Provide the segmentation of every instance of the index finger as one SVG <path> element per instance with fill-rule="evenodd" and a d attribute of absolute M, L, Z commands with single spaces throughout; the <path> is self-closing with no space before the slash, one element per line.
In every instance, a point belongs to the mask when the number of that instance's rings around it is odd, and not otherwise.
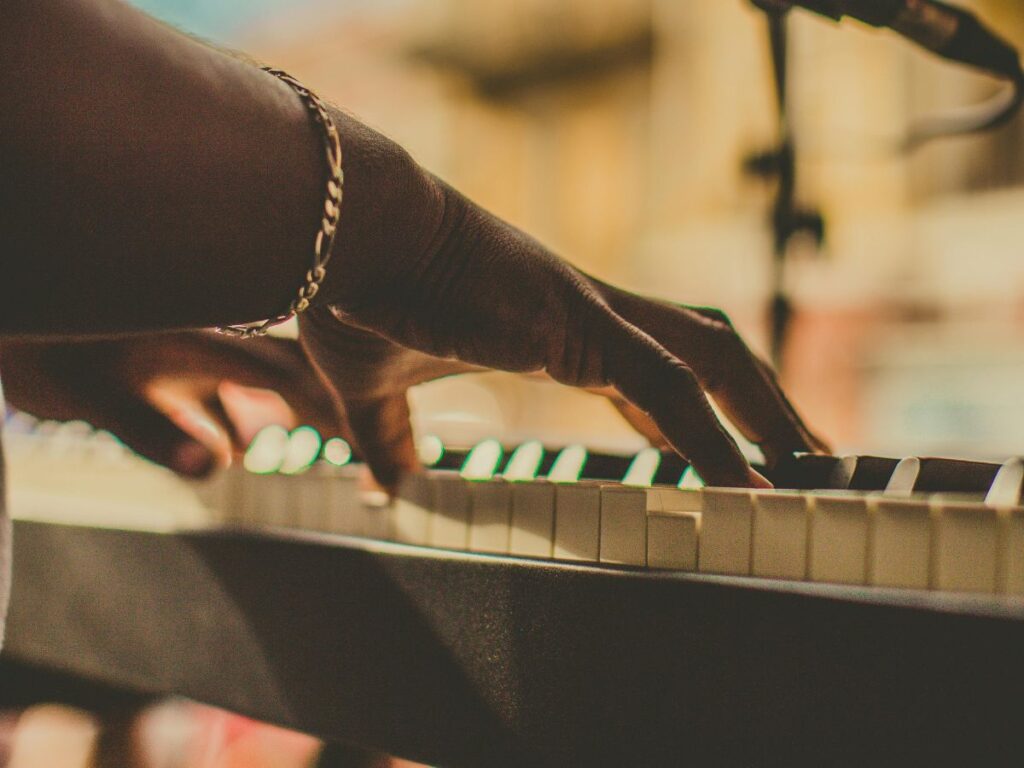
<path fill-rule="evenodd" d="M 786 455 L 800 451 L 820 452 L 827 448 L 806 427 L 768 369 L 750 350 L 723 313 L 710 309 L 691 309 L 644 298 L 607 286 L 602 286 L 616 311 L 649 334 L 670 352 L 691 367 L 702 385 L 746 438 L 760 446 L 770 464 Z"/>
<path fill-rule="evenodd" d="M 672 447 L 688 460 L 709 485 L 732 487 L 771 487 L 769 482 L 751 468 L 732 438 L 717 419 L 694 373 L 646 333 L 609 312 L 602 324 L 608 326 L 595 336 L 603 339 L 601 367 L 608 379 L 628 400 L 651 417 Z"/>

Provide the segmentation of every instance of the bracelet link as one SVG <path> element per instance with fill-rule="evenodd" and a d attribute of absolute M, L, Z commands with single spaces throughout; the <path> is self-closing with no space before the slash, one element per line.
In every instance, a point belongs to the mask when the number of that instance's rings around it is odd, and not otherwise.
<path fill-rule="evenodd" d="M 314 240 L 313 267 L 305 274 L 305 283 L 298 289 L 297 296 L 291 303 L 286 313 L 255 323 L 220 327 L 215 330 L 222 334 L 245 339 L 265 336 L 273 327 L 288 321 L 296 315 L 308 309 L 313 298 L 317 295 L 326 276 L 326 266 L 331 257 L 340 215 L 344 181 L 340 136 L 334 122 L 321 99 L 292 76 L 281 70 L 264 67 L 265 71 L 286 83 L 300 96 L 316 123 L 323 127 L 325 152 L 328 168 L 328 174 L 322 219 Z"/>

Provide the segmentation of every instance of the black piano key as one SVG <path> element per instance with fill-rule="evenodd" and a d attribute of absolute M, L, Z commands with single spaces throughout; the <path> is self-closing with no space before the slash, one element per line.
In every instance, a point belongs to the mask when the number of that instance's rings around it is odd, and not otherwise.
<path fill-rule="evenodd" d="M 857 456 L 848 486 L 849 490 L 866 491 L 879 491 L 884 490 L 898 463 L 899 459 L 871 456 Z"/>
<path fill-rule="evenodd" d="M 842 458 L 834 456 L 811 454 L 797 454 L 779 462 L 775 467 L 768 469 L 767 476 L 776 488 L 798 490 L 831 489 L 845 489 L 848 482 Z"/>
<path fill-rule="evenodd" d="M 556 450 L 546 449 L 538 468 L 538 476 L 545 477 L 549 474 L 552 467 L 560 454 L 560 449 Z"/>
<path fill-rule="evenodd" d="M 446 450 L 438 461 L 429 467 L 430 469 L 449 470 L 460 470 L 469 453 L 465 451 L 452 451 Z"/>
<path fill-rule="evenodd" d="M 595 480 L 618 481 L 622 479 L 632 462 L 633 456 L 620 456 L 596 453 L 590 453 L 587 458 L 581 478 Z"/>
<path fill-rule="evenodd" d="M 999 469 L 999 464 L 941 458 L 920 458 L 917 478 L 913 486 L 913 491 L 919 493 L 936 493 L 943 492 L 984 494 L 989 490 Z"/>
<path fill-rule="evenodd" d="M 654 476 L 653 480 L 654 484 L 675 486 L 679 483 L 684 473 L 689 466 L 688 462 L 677 454 L 673 452 L 663 452 L 661 462 Z"/>

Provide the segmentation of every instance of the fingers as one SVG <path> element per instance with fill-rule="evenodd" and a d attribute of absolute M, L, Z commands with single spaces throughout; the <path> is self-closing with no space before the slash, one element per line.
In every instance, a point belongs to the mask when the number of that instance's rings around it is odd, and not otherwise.
<path fill-rule="evenodd" d="M 309 357 L 323 381 L 334 392 L 354 441 L 379 484 L 393 495 L 402 474 L 421 470 L 415 447 L 406 393 L 409 387 L 444 376 L 480 369 L 476 366 L 461 361 L 436 357 L 401 346 L 378 335 L 343 323 L 331 312 L 313 310 L 300 317 L 300 338 Z"/>
<path fill-rule="evenodd" d="M 611 387 L 588 387 L 587 392 L 603 397 L 608 400 L 630 426 L 639 434 L 649 441 L 651 446 L 662 450 L 670 449 L 669 444 L 658 428 L 656 423 L 646 414 L 622 396 L 618 391 Z"/>
<path fill-rule="evenodd" d="M 346 435 L 345 425 L 329 391 L 316 374 L 299 343 L 293 340 L 269 337 L 247 340 L 202 334 L 209 354 L 192 363 L 201 366 L 203 373 L 212 374 L 220 380 L 218 388 L 232 418 L 236 415 L 228 403 L 232 401 L 244 402 L 253 418 L 260 418 L 253 410 L 263 406 L 267 418 L 279 419 L 283 415 L 279 403 L 269 398 L 262 398 L 252 390 L 260 389 L 279 394 L 291 411 L 295 422 L 312 426 L 325 435 Z M 247 430 L 241 425 L 240 434 L 244 437 Z M 241 392 L 240 387 L 248 388 L 248 392 Z"/>
<path fill-rule="evenodd" d="M 759 445 L 770 465 L 783 456 L 800 451 L 819 451 L 824 446 L 805 426 L 782 391 L 770 368 L 753 354 L 722 312 L 712 309 L 692 309 L 646 299 L 599 283 L 613 308 L 629 321 L 649 334 L 674 355 L 690 366 L 702 386 L 747 439 Z"/>
<path fill-rule="evenodd" d="M 673 448 L 690 461 L 704 480 L 711 485 L 731 487 L 770 487 L 769 483 L 749 466 L 735 442 L 718 421 L 694 373 L 648 335 L 610 312 L 602 319 L 599 338 L 603 339 L 602 367 L 607 380 L 639 409 L 650 416 Z"/>
<path fill-rule="evenodd" d="M 778 460 L 795 452 L 821 450 L 823 445 L 805 426 L 779 385 L 773 371 L 750 350 L 725 316 L 713 310 L 701 310 L 702 314 L 710 311 L 714 313 L 710 318 L 704 315 L 707 325 L 696 336 L 693 355 L 695 369 L 702 370 L 706 388 L 729 418 L 746 437 L 760 446 L 768 463 L 773 466 Z"/>
<path fill-rule="evenodd" d="M 779 385 L 777 375 L 773 368 L 767 363 L 755 355 L 755 359 L 763 375 L 777 392 L 779 397 L 790 413 L 792 418 L 802 429 L 811 445 L 814 452 L 826 454 L 833 452 L 829 443 L 808 428 Z"/>
<path fill-rule="evenodd" d="M 363 457 L 377 482 L 392 496 L 397 489 L 398 482 L 403 474 L 419 471 L 420 466 L 412 433 L 408 403 L 404 394 L 379 400 L 350 400 L 345 402 L 353 435 Z"/>
<path fill-rule="evenodd" d="M 96 427 L 108 430 L 119 437 L 129 448 L 148 459 L 189 477 L 204 477 L 216 468 L 230 460 L 230 454 L 225 448 L 228 444 L 226 433 L 214 423 L 200 414 L 177 413 L 177 423 L 144 400 L 131 397 L 123 397 L 98 412 L 93 422 Z"/>
<path fill-rule="evenodd" d="M 691 355 L 695 369 L 699 371 L 707 391 L 716 401 L 726 415 L 746 437 L 760 446 L 770 465 L 783 456 L 798 451 L 815 451 L 815 445 L 809 433 L 798 418 L 774 380 L 767 377 L 763 368 L 731 326 L 713 322 L 711 327 L 704 330 L 695 344 L 697 352 Z"/>
<path fill-rule="evenodd" d="M 232 459 L 234 430 L 229 418 L 218 402 L 208 403 L 202 402 L 187 388 L 156 384 L 144 391 L 145 404 L 152 412 L 146 423 L 156 427 L 161 417 L 180 432 L 176 440 L 166 437 L 168 445 L 164 452 L 166 459 L 154 459 L 183 474 L 201 476 L 215 468 L 229 466 Z M 135 449 L 153 459 L 152 453 L 156 449 L 150 434 L 128 421 L 122 429 L 129 437 L 124 439 L 145 446 L 145 450 Z"/>

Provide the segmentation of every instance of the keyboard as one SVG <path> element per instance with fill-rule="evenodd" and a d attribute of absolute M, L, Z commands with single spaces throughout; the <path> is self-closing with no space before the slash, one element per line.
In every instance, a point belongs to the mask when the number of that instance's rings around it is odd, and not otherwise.
<path fill-rule="evenodd" d="M 427 456 L 437 468 L 404 479 L 394 503 L 362 489 L 351 449 L 337 441 L 324 447 L 314 431 L 270 428 L 258 436 L 244 462 L 205 482 L 188 486 L 157 467 L 142 464 L 109 437 L 93 435 L 72 424 L 12 440 L 10 456 L 14 513 L 20 516 L 84 515 L 87 520 L 151 528 L 217 524 L 259 529 L 280 528 L 361 537 L 453 551 L 769 579 L 1024 596 L 1024 510 L 1020 502 L 1024 464 L 1016 458 L 1002 465 L 933 458 L 799 456 L 768 473 L 777 491 L 704 488 L 680 458 L 648 449 L 632 457 L 589 454 L 581 445 L 553 451 L 533 441 L 508 452 L 497 441 L 485 441 L 467 452 L 435 448 Z"/>
<path fill-rule="evenodd" d="M 129 455 L 117 442 L 74 425 L 43 425 L 8 441 L 12 507 L 16 517 L 15 587 L 6 653 L 25 661 L 132 688 L 188 696 L 300 730 L 442 765 L 670 765 L 689 761 L 755 765 L 770 762 L 1012 758 L 1021 739 L 1009 701 L 1024 682 L 1024 603 L 1021 599 L 1021 465 L 923 459 L 799 456 L 770 473 L 775 492 L 704 488 L 681 460 L 649 450 L 631 458 L 590 454 L 577 445 L 553 451 L 533 442 L 509 451 L 491 441 L 467 451 L 434 451 L 434 468 L 405 481 L 393 505 L 365 491 L 346 445 L 321 442 L 307 431 L 266 433 L 241 465 L 200 484 L 188 484 Z"/>

